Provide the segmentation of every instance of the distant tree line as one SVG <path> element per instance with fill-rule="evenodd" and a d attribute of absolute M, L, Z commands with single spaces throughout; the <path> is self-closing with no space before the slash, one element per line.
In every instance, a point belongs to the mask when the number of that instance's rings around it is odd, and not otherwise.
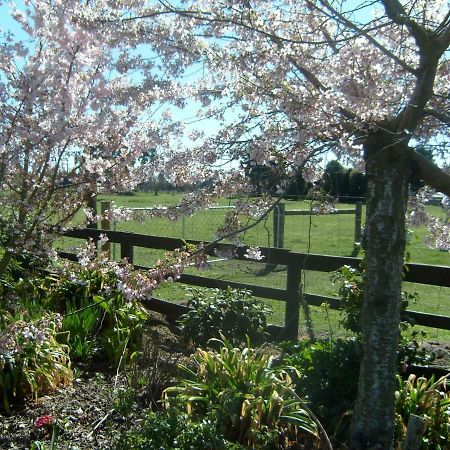
<path fill-rule="evenodd" d="M 365 197 L 366 184 L 365 174 L 357 169 L 343 166 L 338 160 L 331 160 L 326 165 L 321 179 L 314 186 L 319 186 L 324 192 L 339 200 L 348 201 L 352 202 Z M 286 180 L 286 173 L 281 165 L 276 162 L 266 164 L 257 164 L 246 157 L 241 164 L 254 189 L 254 195 L 262 195 L 263 193 L 275 195 L 279 185 L 283 184 Z M 286 192 L 286 197 L 293 199 L 304 198 L 313 186 L 313 184 L 305 181 L 301 173 L 295 179 L 291 181 Z M 418 176 L 414 174 L 410 180 L 410 192 L 413 194 L 425 185 Z M 433 151 L 430 147 L 422 146 L 416 146 L 415 151 L 423 156 L 433 163 Z"/>
<path fill-rule="evenodd" d="M 350 201 L 355 201 L 365 196 L 365 174 L 354 168 L 346 168 L 336 160 L 332 160 L 326 166 L 321 178 L 315 185 L 318 186 L 325 192 L 335 198 Z M 264 193 L 275 195 L 279 185 L 285 182 L 286 175 L 276 163 L 263 165 L 253 163 L 248 159 L 242 162 L 243 168 L 253 187 L 255 195 L 261 195 Z M 305 197 L 309 191 L 314 185 L 304 180 L 303 174 L 298 174 L 295 179 L 289 182 L 289 186 L 286 192 L 286 197 L 296 199 Z"/>
<path fill-rule="evenodd" d="M 154 192 L 154 195 L 158 195 L 159 192 L 174 192 L 177 190 L 175 186 L 167 180 L 163 173 L 159 173 L 158 175 L 150 176 L 148 180 L 140 184 L 137 188 L 141 191 L 149 193 L 150 192 Z"/>
<path fill-rule="evenodd" d="M 162 192 L 169 192 L 173 194 L 178 193 L 188 192 L 192 192 L 196 189 L 207 187 L 213 184 L 213 180 L 209 180 L 201 184 L 185 184 L 181 186 L 173 183 L 169 181 L 163 173 L 158 173 L 160 174 L 150 176 L 147 181 L 143 182 L 138 186 L 138 190 L 148 193 L 153 192 L 155 196 Z"/>

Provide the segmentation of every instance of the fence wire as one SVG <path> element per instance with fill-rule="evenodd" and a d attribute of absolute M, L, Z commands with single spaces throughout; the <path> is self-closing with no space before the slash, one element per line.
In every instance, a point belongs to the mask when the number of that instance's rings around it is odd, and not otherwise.
<path fill-rule="evenodd" d="M 242 241 L 247 245 L 272 246 L 276 244 L 295 251 L 341 256 L 351 256 L 356 254 L 355 239 L 355 216 L 351 214 L 305 215 L 285 215 L 283 239 L 277 234 L 280 224 L 277 212 L 247 232 Z M 136 233 L 185 239 L 210 241 L 216 237 L 218 227 L 223 224 L 225 215 L 231 207 L 215 207 L 175 221 L 161 218 L 153 218 L 140 222 L 113 222 L 110 229 Z M 269 270 L 264 262 L 224 260 L 215 257 L 206 272 L 201 274 L 207 277 L 272 287 L 286 288 L 286 266 L 278 266 Z M 407 309 L 445 315 L 448 310 L 448 302 L 450 298 L 450 288 L 408 283 L 404 283 L 406 291 L 418 293 L 418 300 Z M 345 332 L 339 325 L 339 312 L 311 306 L 311 314 L 317 334 L 332 333 L 342 336 Z M 336 288 L 332 285 L 329 274 L 321 272 L 305 272 L 303 279 L 303 290 L 308 293 L 332 296 L 336 295 Z M 437 250 L 425 248 L 425 244 L 418 244 L 417 240 L 421 238 L 422 230 L 412 237 L 408 249 L 412 255 L 411 262 L 421 261 L 424 254 L 430 264 L 448 265 L 445 261 L 445 255 Z M 136 247 L 134 263 L 138 265 L 151 267 L 164 256 L 164 251 Z M 178 283 L 164 286 L 158 290 L 158 296 L 167 300 L 182 301 L 186 300 L 188 294 L 183 286 Z M 269 322 L 282 325 L 284 318 L 284 304 L 278 301 L 264 300 L 272 306 L 274 312 Z M 450 332 L 426 328 L 429 339 L 450 339 Z M 286 210 L 299 209 L 298 202 L 286 202 Z M 120 249 L 113 244 L 112 252 L 115 259 L 120 258 Z M 186 273 L 199 274 L 195 269 L 188 269 Z M 301 325 L 299 334 L 306 333 L 305 327 Z M 354 208 L 354 205 L 338 205 L 343 208 Z"/>

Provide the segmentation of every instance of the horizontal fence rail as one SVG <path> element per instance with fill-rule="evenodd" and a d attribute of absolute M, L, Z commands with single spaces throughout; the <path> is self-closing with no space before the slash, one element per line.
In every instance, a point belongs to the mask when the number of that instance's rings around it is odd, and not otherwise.
<path fill-rule="evenodd" d="M 362 259 L 351 257 L 345 257 L 302 253 L 279 248 L 259 247 L 265 263 L 270 264 L 287 266 L 287 276 L 286 289 L 275 288 L 223 280 L 196 275 L 182 274 L 178 281 L 182 283 L 201 287 L 225 289 L 229 287 L 249 290 L 254 295 L 263 298 L 285 302 L 285 321 L 281 337 L 288 339 L 296 339 L 298 334 L 299 316 L 300 303 L 302 299 L 310 305 L 319 306 L 325 303 L 329 304 L 330 309 L 340 309 L 340 299 L 333 297 L 305 293 L 301 293 L 301 270 L 328 272 L 335 271 L 345 265 L 358 269 Z M 246 256 L 247 247 L 237 247 L 231 244 L 219 243 L 208 247 L 208 242 L 204 242 L 138 234 L 126 232 L 86 228 L 66 231 L 63 236 L 76 238 L 99 240 L 101 234 L 107 236 L 110 242 L 117 243 L 121 245 L 121 257 L 133 263 L 134 247 L 138 247 L 170 251 L 183 247 L 187 244 L 202 245 L 206 246 L 206 253 L 210 256 L 214 256 L 218 253 L 233 254 L 233 259 L 251 261 Z M 437 286 L 450 287 L 450 267 L 407 263 L 404 280 L 410 282 Z M 431 327 L 450 330 L 450 317 L 407 310 L 404 317 L 413 319 L 416 324 Z M 158 299 L 153 299 L 146 304 L 149 308 L 165 314 L 171 318 L 175 318 L 187 311 L 187 307 Z M 75 260 L 75 256 L 70 253 L 60 252 L 60 256 Z M 135 266 L 137 268 L 148 269 L 147 267 Z"/>

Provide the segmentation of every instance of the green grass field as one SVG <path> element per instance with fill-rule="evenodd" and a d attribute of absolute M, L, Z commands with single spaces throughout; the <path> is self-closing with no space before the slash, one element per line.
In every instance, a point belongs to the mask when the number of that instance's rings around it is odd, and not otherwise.
<path fill-rule="evenodd" d="M 324 215 L 322 216 L 287 216 L 285 224 L 284 247 L 295 251 L 344 256 L 351 256 L 354 251 L 354 215 Z M 214 209 L 197 213 L 182 220 L 150 219 L 142 223 L 132 222 L 117 222 L 110 226 L 116 230 L 205 241 L 213 239 L 217 228 L 223 220 L 226 209 Z M 212 263 L 210 269 L 200 275 L 245 283 L 284 288 L 286 283 L 286 272 L 284 267 L 277 267 L 276 270 L 264 276 L 259 276 L 258 272 L 264 267 L 263 263 L 235 261 L 217 261 Z M 418 303 L 409 306 L 409 309 L 444 315 L 448 315 L 450 310 L 450 288 L 405 283 L 405 290 L 418 293 Z M 407 249 L 410 256 L 410 262 L 415 262 L 434 265 L 450 265 L 450 253 L 428 248 L 425 244 L 426 229 L 422 227 L 412 231 Z M 133 208 L 150 207 L 156 205 L 174 205 L 180 196 L 164 193 L 156 195 L 139 192 L 131 196 L 109 196 L 98 199 L 112 201 L 117 205 Z M 305 292 L 334 296 L 336 291 L 330 280 L 330 274 L 315 272 L 305 272 L 303 280 Z M 270 215 L 265 221 L 247 232 L 243 238 L 245 244 L 265 246 L 273 245 L 272 217 Z M 316 331 L 320 333 L 332 331 L 338 335 L 344 333 L 338 326 L 338 312 L 331 311 L 327 314 L 323 309 L 312 307 L 311 311 Z M 161 287 L 156 294 L 158 297 L 179 301 L 186 300 L 186 293 L 183 285 L 175 283 Z M 135 264 L 150 266 L 159 258 L 163 257 L 163 252 L 147 249 L 135 248 Z M 281 302 L 269 301 L 273 309 L 272 323 L 282 324 L 284 319 L 284 306 Z M 450 341 L 450 331 L 427 329 L 428 338 Z M 309 204 L 304 201 L 286 201 L 286 210 L 302 209 L 309 210 Z M 436 215 L 442 214 L 441 208 L 430 205 L 430 211 Z M 230 200 L 222 199 L 218 205 L 225 206 L 232 204 Z M 354 205 L 339 204 L 337 208 L 354 209 Z M 118 245 L 114 253 L 121 254 Z M 196 273 L 192 268 L 189 272 Z"/>

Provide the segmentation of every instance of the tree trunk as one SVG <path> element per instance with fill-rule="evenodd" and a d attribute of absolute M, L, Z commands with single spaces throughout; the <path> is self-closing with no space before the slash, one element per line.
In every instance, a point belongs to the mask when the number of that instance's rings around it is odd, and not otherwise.
<path fill-rule="evenodd" d="M 365 148 L 365 154 L 367 185 L 367 201 L 365 230 L 366 276 L 362 317 L 363 339 L 363 355 L 360 374 L 358 396 L 353 415 L 350 442 L 351 448 L 356 450 L 369 449 L 390 450 L 393 446 L 393 428 L 395 377 L 397 370 L 397 351 L 399 332 L 402 274 L 405 246 L 405 220 L 410 172 L 408 159 L 400 144 L 394 142 L 393 134 L 386 131 L 379 131 L 368 138 Z"/>

